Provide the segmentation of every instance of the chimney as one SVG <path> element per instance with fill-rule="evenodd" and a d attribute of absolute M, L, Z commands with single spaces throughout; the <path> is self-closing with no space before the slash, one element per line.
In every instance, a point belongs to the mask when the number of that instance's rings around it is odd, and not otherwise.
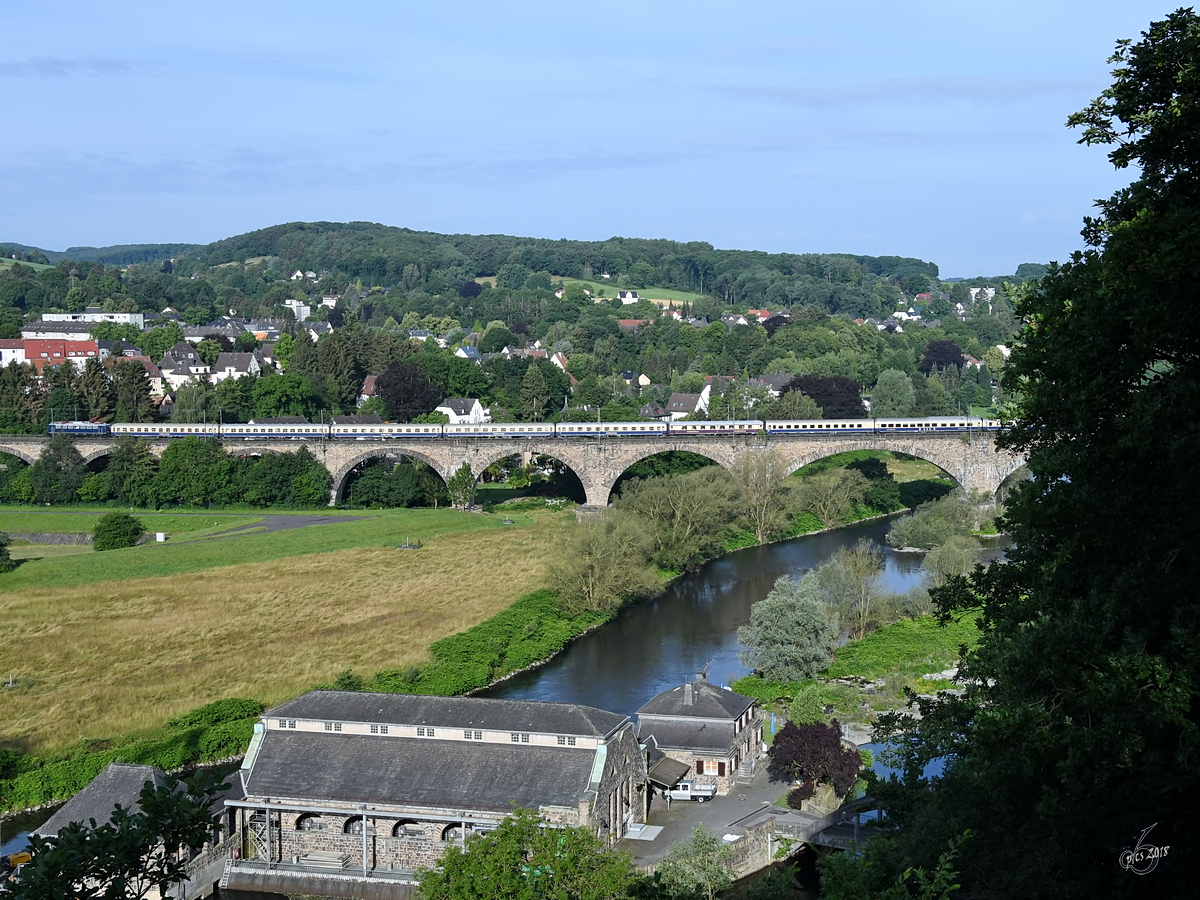
<path fill-rule="evenodd" d="M 684 707 L 693 705 L 693 683 L 685 683 L 684 687 L 683 702 Z"/>
<path fill-rule="evenodd" d="M 697 673 L 695 681 L 699 682 L 707 682 L 707 675 L 706 671 L 702 671 Z"/>

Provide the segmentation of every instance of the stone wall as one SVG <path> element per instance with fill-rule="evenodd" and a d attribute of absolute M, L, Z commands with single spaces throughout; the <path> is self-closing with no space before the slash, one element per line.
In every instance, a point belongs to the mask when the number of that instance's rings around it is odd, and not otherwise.
<path fill-rule="evenodd" d="M 629 722 L 607 745 L 604 769 L 588 823 L 601 836 L 607 836 L 612 842 L 621 838 L 630 824 L 644 821 L 645 804 L 642 791 L 646 790 L 647 775 L 645 758 L 635 737 L 633 725 Z"/>

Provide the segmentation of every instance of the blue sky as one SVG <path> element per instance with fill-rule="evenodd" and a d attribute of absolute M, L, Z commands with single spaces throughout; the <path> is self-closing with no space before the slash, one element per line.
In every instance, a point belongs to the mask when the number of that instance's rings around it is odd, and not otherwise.
<path fill-rule="evenodd" d="M 1107 59 L 1117 38 L 1134 37 L 1175 5 L 1137 0 L 963 2 L 597 3 L 343 3 L 32 3 L 6 8 L 0 86 L 7 101 L 0 150 L 0 238 L 59 250 L 72 245 L 212 240 L 291 220 L 365 220 L 437 231 L 600 239 L 615 235 L 709 241 L 719 247 L 796 252 L 895 254 L 935 260 L 944 276 L 1011 273 L 1019 262 L 1062 259 L 1081 244 L 1078 231 L 1093 202 L 1131 177 L 1112 170 L 1103 148 L 1079 146 L 1063 122 L 1109 84 Z"/>

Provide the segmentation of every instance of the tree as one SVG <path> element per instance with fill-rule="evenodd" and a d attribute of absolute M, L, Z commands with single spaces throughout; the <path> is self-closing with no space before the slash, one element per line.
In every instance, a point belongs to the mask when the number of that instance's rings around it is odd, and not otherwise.
<path fill-rule="evenodd" d="M 855 784 L 862 761 L 857 748 L 843 746 L 840 727 L 835 719 L 828 725 L 821 723 L 799 724 L 788 721 L 776 735 L 768 753 L 768 771 L 775 778 L 806 781 L 812 784 L 828 783 L 838 797 L 844 796 Z"/>
<path fill-rule="evenodd" d="M 61 900 L 64 896 L 86 900 L 140 900 L 153 891 L 164 897 L 187 876 L 186 866 L 190 855 L 212 839 L 213 825 L 211 809 L 218 791 L 229 787 L 209 773 L 180 781 L 169 775 L 164 785 L 157 787 L 147 781 L 141 792 L 136 810 L 116 806 L 107 822 L 72 823 L 51 838 L 33 834 L 29 840 L 33 861 L 24 866 L 9 889 L 15 900 Z"/>
<path fill-rule="evenodd" d="M 957 369 L 961 368 L 965 363 L 961 348 L 952 340 L 937 340 L 931 342 L 926 346 L 924 355 L 918 367 L 919 371 L 928 375 L 935 366 L 939 368 L 953 367 Z"/>
<path fill-rule="evenodd" d="M 257 379 L 253 386 L 253 414 L 258 417 L 297 416 L 314 416 L 318 408 L 318 398 L 310 381 L 301 375 L 289 373 L 278 375 L 268 375 Z"/>
<path fill-rule="evenodd" d="M 75 392 L 83 406 L 87 417 L 92 421 L 106 421 L 113 412 L 114 404 L 113 391 L 105 367 L 100 359 L 93 357 L 87 360 L 83 370 L 76 379 Z"/>
<path fill-rule="evenodd" d="M 911 378 L 903 372 L 893 369 L 888 369 L 881 372 L 871 395 L 871 414 L 874 418 L 889 417 L 903 417 L 909 415 L 914 402 L 914 391 Z"/>
<path fill-rule="evenodd" d="M 108 482 L 108 497 L 128 506 L 144 506 L 150 502 L 152 485 L 158 468 L 158 462 L 150 453 L 148 445 L 142 440 L 129 436 L 123 436 L 118 438 L 109 458 L 106 474 Z"/>
<path fill-rule="evenodd" d="M 217 396 L 212 384 L 207 381 L 190 381 L 178 387 L 175 404 L 171 417 L 171 422 L 186 423 L 194 423 L 215 422 L 219 421 Z"/>
<path fill-rule="evenodd" d="M 547 828 L 536 810 L 516 809 L 491 832 L 468 836 L 464 847 L 448 846 L 438 866 L 417 872 L 421 895 L 426 900 L 533 900 L 537 898 L 571 898 L 575 900 L 616 900 L 627 897 L 639 879 L 629 854 L 611 850 L 586 827 Z"/>
<path fill-rule="evenodd" d="M 93 528 L 93 550 L 100 551 L 133 547 L 145 533 L 144 525 L 140 520 L 124 512 L 113 512 L 101 517 Z"/>
<path fill-rule="evenodd" d="M 8 548 L 11 543 L 11 539 L 8 533 L 0 531 L 0 573 L 4 573 L 12 571 L 17 567 L 12 559 Z"/>
<path fill-rule="evenodd" d="M 929 551 L 926 555 L 923 566 L 923 583 L 928 590 L 940 587 L 951 577 L 968 575 L 979 560 L 979 543 L 967 535 L 954 535 Z"/>
<path fill-rule="evenodd" d="M 398 361 L 387 368 L 376 380 L 376 392 L 386 405 L 391 419 L 401 422 L 410 422 L 417 416 L 432 412 L 441 399 L 440 393 L 431 383 L 419 365 L 410 362 Z"/>
<path fill-rule="evenodd" d="M 865 634 L 872 617 L 872 612 L 880 596 L 885 560 L 881 549 L 869 539 L 862 538 L 850 547 L 842 547 L 816 570 L 816 580 L 827 602 L 839 611 L 848 626 L 851 637 L 861 639 Z"/>
<path fill-rule="evenodd" d="M 550 579 L 564 607 L 573 612 L 598 611 L 616 608 L 629 598 L 645 595 L 659 584 L 656 573 L 649 563 L 651 540 L 641 522 L 616 510 L 610 510 L 598 516 L 588 518 L 564 532 L 551 566 Z"/>
<path fill-rule="evenodd" d="M 733 885 L 731 868 L 732 848 L 722 840 L 706 830 L 703 825 L 695 825 L 689 841 L 678 841 L 672 844 L 666 856 L 656 867 L 656 873 L 661 875 L 661 882 L 674 898 L 703 898 L 707 900 L 715 900 L 717 894 Z"/>
<path fill-rule="evenodd" d="M 222 344 L 210 339 L 204 339 L 199 342 L 196 347 L 197 353 L 205 364 L 212 367 L 217 361 L 223 349 Z"/>
<path fill-rule="evenodd" d="M 785 394 L 800 391 L 812 398 L 821 409 L 823 418 L 835 419 L 866 418 L 866 413 L 859 391 L 859 384 L 850 378 L 840 376 L 802 375 L 792 380 L 783 390 Z"/>
<path fill-rule="evenodd" d="M 800 391 L 791 391 L 783 394 L 775 400 L 766 402 L 754 408 L 756 416 L 766 419 L 791 420 L 807 420 L 822 419 L 823 411 L 812 398 Z"/>
<path fill-rule="evenodd" d="M 51 435 L 37 459 L 30 468 L 30 475 L 35 501 L 40 504 L 60 504 L 76 502 L 78 498 L 77 493 L 87 474 L 86 464 L 70 436 L 61 432 Z"/>
<path fill-rule="evenodd" d="M 887 720 L 882 727 L 899 726 L 904 779 L 887 808 L 900 827 L 886 838 L 875 884 L 887 884 L 904 866 L 930 866 L 953 833 L 967 827 L 977 834 L 962 856 L 964 894 L 1017 897 L 1184 896 L 1194 890 L 1194 849 L 1200 842 L 1200 822 L 1193 811 L 1200 778 L 1195 762 L 1200 651 L 1200 559 L 1190 549 L 1200 488 L 1191 424 L 1200 412 L 1200 337 L 1188 326 L 1196 295 L 1194 270 L 1200 243 L 1200 16 L 1183 9 L 1153 23 L 1139 41 L 1118 43 L 1112 86 L 1069 123 L 1084 128 L 1084 142 L 1112 145 L 1111 162 L 1132 171 L 1133 181 L 1102 202 L 1083 230 L 1088 249 L 1053 267 L 1016 306 L 1023 327 L 1002 378 L 1006 391 L 1020 398 L 1019 417 L 998 442 L 1006 449 L 1028 453 L 1031 478 L 1010 494 L 1004 523 L 1014 538 L 1007 559 L 931 592 L 943 617 L 979 612 L 979 642 L 960 661 L 962 695 L 919 700 L 920 722 Z M 1146 878 L 1120 867 L 1120 858 L 1152 824 L 1148 842 L 1170 850 Z M 949 760 L 934 791 L 921 777 L 921 765 L 934 756 Z"/>
<path fill-rule="evenodd" d="M 512 346 L 519 343 L 517 336 L 503 324 L 491 324 L 480 340 L 478 347 L 480 353 L 495 353 L 501 351 L 507 346 Z"/>
<path fill-rule="evenodd" d="M 765 680 L 785 682 L 796 681 L 814 677 L 831 663 L 839 635 L 838 618 L 822 599 L 816 577 L 811 572 L 798 581 L 788 576 L 780 577 L 766 597 L 752 606 L 750 624 L 738 628 L 738 639 L 745 649 L 740 652 L 739 659 L 742 665 L 762 673 Z"/>
<path fill-rule="evenodd" d="M 469 464 L 464 462 L 445 484 L 452 505 L 465 508 L 471 503 L 474 492 L 476 478 Z"/>
<path fill-rule="evenodd" d="M 786 459 L 778 451 L 744 451 L 735 462 L 732 472 L 734 481 L 738 488 L 737 506 L 746 524 L 752 531 L 760 544 L 782 528 L 785 522 L 791 493 L 787 480 L 790 473 Z"/>
<path fill-rule="evenodd" d="M 868 486 L 866 478 L 857 469 L 826 469 L 803 478 L 797 490 L 797 507 L 816 516 L 828 527 L 833 527 L 852 511 L 855 505 L 863 500 Z"/>
<path fill-rule="evenodd" d="M 152 420 L 154 407 L 149 379 L 143 364 L 137 360 L 119 359 L 113 363 L 110 370 L 113 394 L 115 399 L 115 410 L 114 419 L 119 422 L 148 422 Z"/>
<path fill-rule="evenodd" d="M 630 480 L 623 487 L 619 498 L 614 505 L 619 510 L 627 511 L 647 524 L 653 544 L 653 555 L 657 563 L 664 568 L 694 568 L 722 551 L 725 537 L 725 528 L 736 498 L 736 488 L 722 468 L 710 465 L 698 471 L 684 474 Z"/>
<path fill-rule="evenodd" d="M 233 467 L 232 460 L 217 441 L 191 436 L 172 441 L 162 455 L 160 467 L 152 486 L 152 495 L 158 503 L 176 503 L 182 505 L 201 506 L 223 501 L 228 495 Z"/>
<path fill-rule="evenodd" d="M 539 422 L 544 418 L 546 404 L 549 398 L 549 390 L 540 368 L 534 361 L 529 366 L 522 381 L 521 396 L 521 408 L 523 417 L 528 421 Z"/>

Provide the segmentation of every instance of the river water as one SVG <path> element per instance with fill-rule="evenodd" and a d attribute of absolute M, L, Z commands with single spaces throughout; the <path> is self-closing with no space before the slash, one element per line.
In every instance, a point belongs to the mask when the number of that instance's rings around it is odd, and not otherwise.
<path fill-rule="evenodd" d="M 923 555 L 891 552 L 883 542 L 892 521 L 888 518 L 730 553 L 672 582 L 660 596 L 625 608 L 613 621 L 577 640 L 547 664 L 510 678 L 482 692 L 482 696 L 578 703 L 630 715 L 658 692 L 679 685 L 707 666 L 710 681 L 726 684 L 749 673 L 738 661 L 737 628 L 749 622 L 751 605 L 764 598 L 780 575 L 799 575 L 819 565 L 839 549 L 866 537 L 885 547 L 886 565 L 884 584 L 890 592 L 903 593 L 920 583 Z"/>

